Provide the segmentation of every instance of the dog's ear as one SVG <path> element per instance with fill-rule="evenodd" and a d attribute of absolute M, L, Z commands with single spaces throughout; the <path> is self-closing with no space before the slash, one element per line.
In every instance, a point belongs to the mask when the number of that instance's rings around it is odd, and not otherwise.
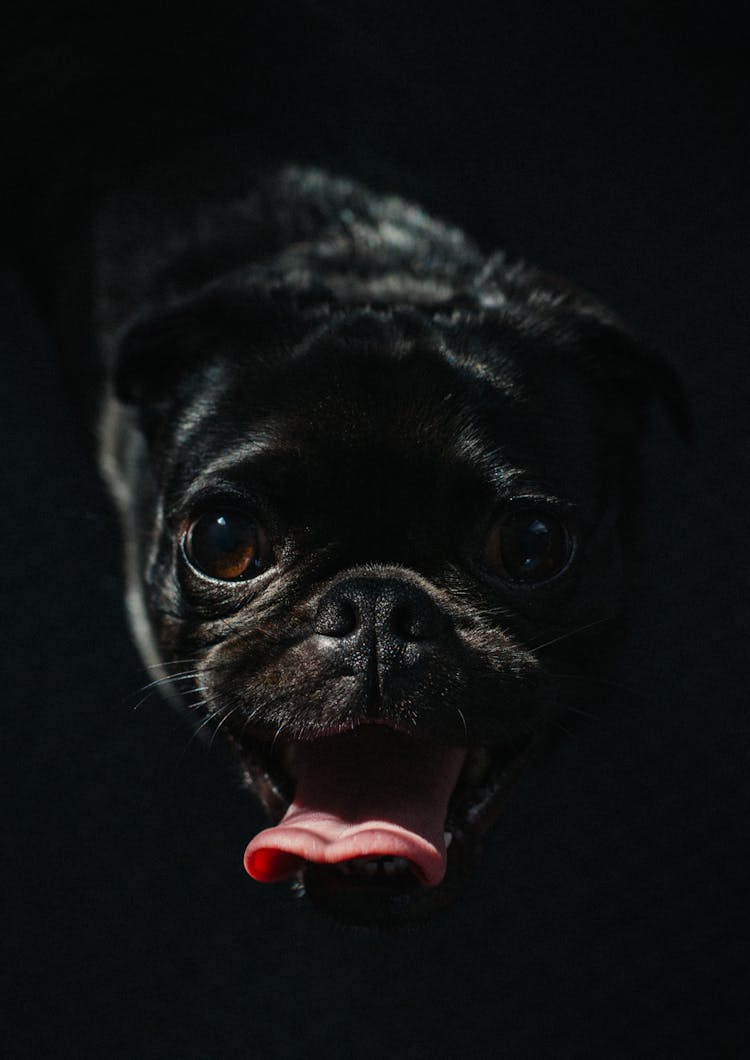
<path fill-rule="evenodd" d="M 593 316 L 578 316 L 574 342 L 575 354 L 591 380 L 611 394 L 625 400 L 642 420 L 651 406 L 657 405 L 665 412 L 678 436 L 688 444 L 694 440 L 694 418 L 684 386 L 675 368 L 662 356 L 643 344 L 614 321 Z"/>
<path fill-rule="evenodd" d="M 519 262 L 509 265 L 504 254 L 500 253 L 489 258 L 476 283 L 481 303 L 492 306 L 499 303 L 502 313 L 511 316 L 522 331 L 534 340 L 545 339 L 567 359 L 580 366 L 588 378 L 612 399 L 612 407 L 620 409 L 636 430 L 642 427 L 650 407 L 656 404 L 664 410 L 680 438 L 691 443 L 694 436 L 694 422 L 689 402 L 679 375 L 668 361 L 635 338 L 617 317 L 593 295 L 567 280 Z"/>
<path fill-rule="evenodd" d="M 184 376 L 215 340 L 210 319 L 193 307 L 183 307 L 139 320 L 130 326 L 121 337 L 118 347 L 114 383 L 116 397 L 125 404 L 137 406 L 144 410 L 157 410 L 169 401 Z"/>
<path fill-rule="evenodd" d="M 118 341 L 114 376 L 115 394 L 121 402 L 139 407 L 143 414 L 157 413 L 171 402 L 186 376 L 200 365 L 207 366 L 219 356 L 230 353 L 243 358 L 262 355 L 273 347 L 293 344 L 304 334 L 303 306 L 270 292 L 217 291 L 131 322 Z"/>

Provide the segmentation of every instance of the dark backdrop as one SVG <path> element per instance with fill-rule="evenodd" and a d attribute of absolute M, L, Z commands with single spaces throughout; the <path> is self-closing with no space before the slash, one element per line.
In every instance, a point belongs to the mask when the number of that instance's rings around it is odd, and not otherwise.
<path fill-rule="evenodd" d="M 400 1057 L 615 1058 L 749 1055 L 747 927 L 750 718 L 747 708 L 747 409 L 748 175 L 744 132 L 747 116 L 741 32 L 722 5 L 471 3 L 310 2 L 259 6 L 219 3 L 157 16 L 127 6 L 60 4 L 53 16 L 26 15 L 3 33 L 5 267 L 0 298 L 3 695 L 2 750 L 5 899 L 2 1005 L 11 1022 L 2 1047 L 15 1057 Z M 324 159 L 382 188 L 405 191 L 470 230 L 485 246 L 499 245 L 595 290 L 679 367 L 695 406 L 699 441 L 687 451 L 657 422 L 650 443 L 632 623 L 611 686 L 602 686 L 599 712 L 518 789 L 463 903 L 413 934 L 373 935 L 331 926 L 280 889 L 255 886 L 241 870 L 244 845 L 261 820 L 216 753 L 190 740 L 188 730 L 155 695 L 138 704 L 143 675 L 122 618 L 116 530 L 61 370 L 86 284 L 66 284 L 63 300 L 74 325 L 61 338 L 57 279 L 86 277 L 75 254 L 89 203 L 117 172 L 208 129 L 235 143 L 299 160 Z"/>

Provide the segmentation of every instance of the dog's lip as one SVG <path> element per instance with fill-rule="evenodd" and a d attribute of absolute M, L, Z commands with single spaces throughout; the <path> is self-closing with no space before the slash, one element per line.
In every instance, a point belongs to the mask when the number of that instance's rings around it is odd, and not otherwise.
<path fill-rule="evenodd" d="M 454 835 L 470 832 L 483 833 L 492 821 L 483 826 L 485 812 L 488 805 L 527 758 L 535 742 L 532 734 L 512 744 L 477 744 L 468 746 L 465 761 L 449 803 L 445 829 Z M 294 765 L 296 750 L 299 745 L 365 727 L 365 723 L 329 728 L 309 739 L 288 739 L 275 747 L 262 742 L 245 745 L 243 749 L 258 795 L 273 821 L 281 819 L 293 800 L 295 784 Z M 396 731 L 409 732 L 405 727 L 398 727 Z M 379 723 L 367 721 L 367 727 Z"/>
<path fill-rule="evenodd" d="M 308 738 L 278 740 L 278 744 L 263 742 L 253 743 L 243 747 L 259 796 L 272 820 L 281 819 L 291 804 L 296 784 L 295 761 L 299 746 L 362 729 L 381 725 L 408 736 L 414 734 L 411 728 L 376 719 L 367 722 L 329 727 Z M 450 802 L 446 822 L 465 816 L 467 825 L 476 819 L 478 804 L 484 802 L 492 787 L 493 767 L 499 763 L 503 775 L 508 759 L 519 757 L 526 752 L 529 740 L 520 747 L 509 748 L 505 745 L 492 748 L 484 744 L 470 745 L 466 748 L 466 757 Z M 472 791 L 478 795 L 477 806 L 473 806 L 471 798 Z"/>

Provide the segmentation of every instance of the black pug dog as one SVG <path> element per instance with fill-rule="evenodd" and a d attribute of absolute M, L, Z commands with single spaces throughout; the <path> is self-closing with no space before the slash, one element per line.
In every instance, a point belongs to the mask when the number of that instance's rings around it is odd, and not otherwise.
<path fill-rule="evenodd" d="M 621 606 L 623 530 L 632 512 L 646 412 L 655 395 L 683 422 L 682 396 L 671 369 L 630 337 L 613 314 L 584 292 L 498 254 L 486 258 L 465 235 L 399 198 L 381 196 L 315 169 L 289 167 L 252 176 L 229 193 L 196 179 L 188 190 L 152 179 L 113 198 L 99 216 L 95 259 L 97 341 L 105 372 L 99 431 L 101 467 L 121 515 L 125 541 L 128 609 L 135 640 L 168 695 L 231 747 L 274 824 L 249 842 L 244 866 L 259 881 L 294 880 L 312 901 L 347 922 L 386 924 L 421 918 L 450 899 L 470 871 L 481 841 L 519 774 L 548 739 L 562 710 L 580 708 L 585 683 L 565 680 L 598 667 L 608 629 Z"/>

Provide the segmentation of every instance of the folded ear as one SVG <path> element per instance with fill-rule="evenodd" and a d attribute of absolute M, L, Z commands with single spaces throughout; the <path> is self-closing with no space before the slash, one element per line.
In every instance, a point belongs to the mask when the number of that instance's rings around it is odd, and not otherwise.
<path fill-rule="evenodd" d="M 158 413 L 176 395 L 185 377 L 200 365 L 208 366 L 217 356 L 230 354 L 244 358 L 258 356 L 276 346 L 294 342 L 304 333 L 300 300 L 282 296 L 277 291 L 216 290 L 132 322 L 124 331 L 117 346 L 115 377 L 115 394 L 122 403 L 138 406 L 145 413 Z"/>
<path fill-rule="evenodd" d="M 160 408 L 175 394 L 180 381 L 198 359 L 216 340 L 214 322 L 196 307 L 179 307 L 169 311 L 138 320 L 127 329 L 119 342 L 114 380 L 116 397 L 124 403 L 154 410 Z"/>
<path fill-rule="evenodd" d="M 657 405 L 665 412 L 678 436 L 686 443 L 694 441 L 694 419 L 684 386 L 676 370 L 666 359 L 636 339 L 617 323 L 592 316 L 580 315 L 576 322 L 575 352 L 591 379 L 599 385 L 628 399 L 642 417 L 646 415 L 650 406 Z"/>
<path fill-rule="evenodd" d="M 489 258 L 476 283 L 481 304 L 491 306 L 499 304 L 503 313 L 512 317 L 523 332 L 533 339 L 546 339 L 565 356 L 584 369 L 589 380 L 606 390 L 637 427 L 655 403 L 663 409 L 681 440 L 691 442 L 694 436 L 694 421 L 684 387 L 677 373 L 668 361 L 633 337 L 617 316 L 588 292 L 564 279 L 521 263 L 509 264 L 501 252 Z"/>

